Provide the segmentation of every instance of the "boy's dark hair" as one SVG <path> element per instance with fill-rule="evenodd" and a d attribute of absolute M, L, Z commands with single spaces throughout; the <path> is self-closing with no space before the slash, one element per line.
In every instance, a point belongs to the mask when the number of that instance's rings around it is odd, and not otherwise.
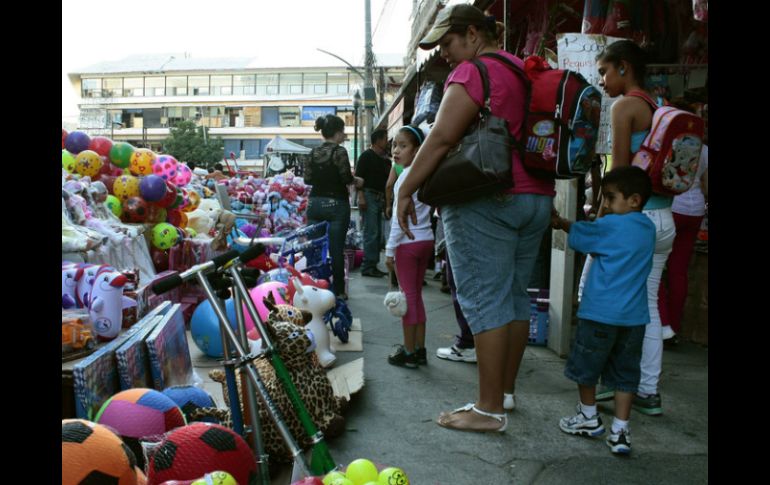
<path fill-rule="evenodd" d="M 192 171 L 196 168 L 196 164 L 194 162 L 190 161 L 185 163 L 187 164 L 187 165 L 190 170 Z"/>
<path fill-rule="evenodd" d="M 323 137 L 328 139 L 333 137 L 337 133 L 342 131 L 344 132 L 345 125 L 343 120 L 338 116 L 329 114 L 325 116 L 317 118 L 314 128 L 315 131 L 321 131 Z"/>
<path fill-rule="evenodd" d="M 383 139 L 387 139 L 388 131 L 383 129 L 378 129 L 373 132 L 370 137 L 372 146 L 373 145 Z"/>
<path fill-rule="evenodd" d="M 616 167 L 606 174 L 602 181 L 602 189 L 612 184 L 626 199 L 634 194 L 639 194 L 641 198 L 641 207 L 644 207 L 652 193 L 652 184 L 649 175 L 641 168 L 634 166 L 624 166 L 622 167 Z"/>
<path fill-rule="evenodd" d="M 219 171 L 223 171 L 223 165 L 220 163 L 218 162 L 214 164 L 214 169 Z"/>
<path fill-rule="evenodd" d="M 207 171 L 209 174 L 214 172 L 214 168 L 213 167 L 209 167 L 208 166 Z"/>
<path fill-rule="evenodd" d="M 608 45 L 596 58 L 596 61 L 602 61 L 612 63 L 615 67 L 619 67 L 621 62 L 625 61 L 630 64 L 633 70 L 635 79 L 640 87 L 644 87 L 646 72 L 646 62 L 647 54 L 635 42 L 628 40 L 621 40 Z"/>

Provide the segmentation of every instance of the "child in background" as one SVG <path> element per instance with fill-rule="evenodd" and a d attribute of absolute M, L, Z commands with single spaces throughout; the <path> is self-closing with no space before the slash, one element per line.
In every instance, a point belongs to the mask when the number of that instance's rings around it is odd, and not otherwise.
<path fill-rule="evenodd" d="M 565 369 L 565 376 L 578 384 L 580 400 L 575 416 L 561 418 L 559 428 L 569 434 L 598 436 L 604 433 L 604 428 L 596 407 L 596 386 L 600 377 L 604 383 L 615 390 L 615 416 L 607 443 L 613 454 L 630 454 L 631 441 L 628 425 L 633 397 L 637 391 L 640 379 L 640 362 L 646 325 L 650 319 L 647 298 L 646 280 L 651 271 L 656 233 L 655 225 L 641 211 L 652 193 L 651 180 L 642 169 L 632 166 L 617 167 L 608 173 L 602 182 L 604 216 L 593 222 L 571 222 L 559 217 L 554 211 L 551 227 L 569 232 L 568 244 L 573 249 L 593 256 L 594 260 L 587 275 L 583 296 L 577 315 L 579 319 L 575 340 Z"/>
<path fill-rule="evenodd" d="M 431 207 L 417 200 L 416 192 L 412 197 L 417 217 L 417 224 L 410 223 L 410 230 L 415 236 L 414 240 L 410 240 L 401 229 L 396 217 L 391 218 L 391 231 L 386 247 L 386 266 L 392 271 L 395 263 L 395 269 L 401 289 L 407 297 L 407 312 L 402 319 L 404 338 L 404 344 L 395 346 L 394 350 L 388 358 L 389 364 L 411 368 L 427 364 L 427 353 L 425 347 L 426 315 L 422 297 L 422 289 L 424 276 L 433 251 L 434 241 L 430 217 Z M 413 160 L 425 137 L 422 129 L 411 126 L 403 126 L 394 139 L 392 154 L 395 162 L 405 168 L 396 181 L 394 190 L 397 194 L 401 184 L 408 174 Z M 397 201 L 393 208 L 393 214 L 398 213 Z"/>

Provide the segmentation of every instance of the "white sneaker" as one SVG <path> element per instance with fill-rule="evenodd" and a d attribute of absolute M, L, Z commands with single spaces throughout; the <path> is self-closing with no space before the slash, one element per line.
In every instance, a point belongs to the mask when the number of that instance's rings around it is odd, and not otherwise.
<path fill-rule="evenodd" d="M 662 338 L 663 340 L 667 340 L 672 338 L 677 335 L 669 325 L 664 325 L 666 326 L 662 326 Z"/>
<path fill-rule="evenodd" d="M 438 348 L 436 353 L 437 357 L 446 360 L 476 363 L 477 361 L 475 348 L 464 349 L 460 348 L 453 344 L 451 347 Z"/>
<path fill-rule="evenodd" d="M 504 401 L 503 406 L 505 411 L 510 411 L 514 410 L 515 406 L 516 403 L 514 394 L 512 394 L 504 393 Z"/>

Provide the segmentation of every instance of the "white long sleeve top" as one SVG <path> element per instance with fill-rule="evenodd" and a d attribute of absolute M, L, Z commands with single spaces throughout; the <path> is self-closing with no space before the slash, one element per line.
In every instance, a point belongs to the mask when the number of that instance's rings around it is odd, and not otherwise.
<path fill-rule="evenodd" d="M 404 169 L 398 178 L 394 186 L 394 193 L 395 195 L 391 219 L 391 227 L 390 236 L 386 245 L 386 257 L 395 257 L 395 248 L 402 244 L 420 241 L 429 241 L 434 239 L 430 217 L 431 207 L 419 201 L 415 192 L 412 197 L 417 217 L 417 224 L 413 225 L 410 219 L 408 222 L 411 230 L 416 239 L 410 240 L 404 233 L 399 225 L 397 217 L 398 209 L 398 200 L 397 195 L 402 184 L 411 169 L 411 166 Z"/>

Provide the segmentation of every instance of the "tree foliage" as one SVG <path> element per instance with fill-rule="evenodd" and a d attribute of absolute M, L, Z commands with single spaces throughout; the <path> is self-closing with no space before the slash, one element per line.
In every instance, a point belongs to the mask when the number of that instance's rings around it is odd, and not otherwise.
<path fill-rule="evenodd" d="M 164 140 L 163 144 L 165 152 L 173 156 L 181 162 L 185 162 L 190 161 L 195 162 L 197 166 L 206 167 L 212 166 L 215 162 L 221 162 L 224 152 L 224 145 L 221 137 L 213 137 L 209 134 L 204 135 L 204 127 L 196 127 L 195 122 L 189 121 L 183 121 L 178 123 L 175 127 L 171 128 L 169 137 Z"/>

